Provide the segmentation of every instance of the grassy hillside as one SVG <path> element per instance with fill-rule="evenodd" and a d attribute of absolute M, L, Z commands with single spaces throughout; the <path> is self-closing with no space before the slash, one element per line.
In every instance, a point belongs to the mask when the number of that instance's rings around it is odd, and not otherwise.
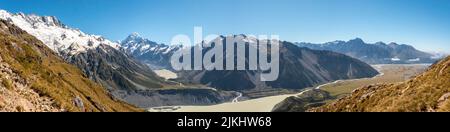
<path fill-rule="evenodd" d="M 372 78 L 359 79 L 349 80 L 340 81 L 335 83 L 323 86 L 319 89 L 329 92 L 334 98 L 338 99 L 347 96 L 354 90 L 361 87 L 372 84 L 383 83 L 397 83 L 402 82 L 408 80 L 413 76 L 423 73 L 428 67 L 428 65 L 416 65 L 395 64 L 391 65 L 378 65 L 374 66 L 377 67 L 380 71 L 383 74 L 379 76 Z"/>
<path fill-rule="evenodd" d="M 142 111 L 135 107 L 114 99 L 109 95 L 107 91 L 99 85 L 91 81 L 84 76 L 78 68 L 66 63 L 59 57 L 38 40 L 24 31 L 2 20 L 0 22 L 0 56 L 3 62 L 9 64 L 14 73 L 25 79 L 26 86 L 39 93 L 39 96 L 48 97 L 54 100 L 56 103 L 55 105 L 67 111 L 75 112 L 90 111 Z M 2 84 L 7 87 L 14 87 L 11 82 L 12 80 L 7 80 L 3 79 Z"/>
<path fill-rule="evenodd" d="M 448 57 L 431 66 L 429 70 L 415 78 L 402 83 L 394 84 L 380 84 L 367 86 L 356 90 L 349 96 L 341 99 L 333 103 L 317 108 L 310 110 L 316 112 L 435 112 L 450 111 L 450 99 L 449 101 L 450 93 L 450 57 Z"/>

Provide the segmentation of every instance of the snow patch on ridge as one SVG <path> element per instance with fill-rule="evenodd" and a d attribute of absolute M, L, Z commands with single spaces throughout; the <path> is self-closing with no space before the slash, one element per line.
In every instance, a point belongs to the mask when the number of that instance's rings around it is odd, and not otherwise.
<path fill-rule="evenodd" d="M 108 45 L 116 49 L 120 49 L 120 44 L 110 41 L 100 36 L 96 35 L 92 35 L 86 34 L 79 30 L 71 28 L 61 23 L 56 17 L 50 16 L 38 16 L 33 14 L 29 15 L 26 15 L 22 13 L 13 14 L 8 12 L 4 10 L 0 10 L 0 19 L 3 19 L 13 23 L 15 25 L 24 30 L 35 37 L 40 40 L 52 50 L 58 53 L 68 53 L 69 55 L 73 55 L 78 53 L 83 52 L 89 49 L 97 48 L 100 44 Z"/>

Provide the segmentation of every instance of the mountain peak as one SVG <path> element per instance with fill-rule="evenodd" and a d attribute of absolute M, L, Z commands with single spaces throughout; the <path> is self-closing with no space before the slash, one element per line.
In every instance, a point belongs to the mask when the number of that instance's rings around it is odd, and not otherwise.
<path fill-rule="evenodd" d="M 127 37 L 127 38 L 122 41 L 121 40 L 121 45 L 125 50 L 126 48 L 127 52 L 138 54 L 143 54 L 147 52 L 165 51 L 170 50 L 171 50 L 168 46 L 163 44 L 159 44 L 141 36 L 136 32 L 132 33 Z"/>
<path fill-rule="evenodd" d="M 3 19 L 7 20 L 8 22 L 8 19 L 4 19 L 10 17 L 11 15 L 8 11 L 4 10 L 0 10 L 0 18 Z"/>
<path fill-rule="evenodd" d="M 141 37 L 139 33 L 138 32 L 134 32 L 130 34 L 129 37 Z"/>
<path fill-rule="evenodd" d="M 325 43 L 326 44 L 340 44 L 345 43 L 345 41 L 338 40 L 334 41 Z"/>
<path fill-rule="evenodd" d="M 390 42 L 392 43 L 389 43 L 389 45 L 396 46 L 400 45 L 394 42 Z"/>
<path fill-rule="evenodd" d="M 354 39 L 348 41 L 348 42 L 362 44 L 364 44 L 364 41 L 360 38 L 356 38 Z"/>
<path fill-rule="evenodd" d="M 86 75 L 91 75 L 81 72 L 83 71 L 65 62 L 63 57 L 56 55 L 58 54 L 51 53 L 51 49 L 43 45 L 38 39 L 22 29 L 9 21 L 0 18 L 0 42 L 8 44 L 13 43 L 15 46 L 23 48 L 9 48 L 6 46 L 0 46 L 0 50 L 2 54 L 0 58 L 0 69 L 1 79 L 3 83 L 0 94 L 0 111 L 49 112 L 57 112 L 61 111 L 76 112 L 82 112 L 87 111 L 91 112 L 124 111 L 142 111 L 135 107 L 116 100 L 114 96 L 111 94 L 101 85 L 89 80 Z M 84 60 L 78 64 L 87 66 L 86 62 L 94 62 L 92 61 L 86 61 L 85 58 L 73 60 Z M 53 77 L 50 79 L 40 77 L 44 76 Z M 19 58 L 28 58 L 26 62 Z M 51 62 L 50 66 L 42 62 Z M 8 58 L 8 61 L 3 61 L 2 58 Z M 21 73 L 12 72 L 16 70 L 21 71 Z M 33 76 L 25 76 L 23 75 L 33 74 Z M 37 83 L 39 88 L 33 86 Z M 28 50 L 22 50 L 25 46 Z M 44 96 L 39 93 L 46 93 Z"/>
<path fill-rule="evenodd" d="M 134 32 L 130 34 L 126 39 L 122 41 L 122 44 L 127 43 L 140 43 L 148 39 L 143 38 L 139 33 L 135 32 Z"/>
<path fill-rule="evenodd" d="M 99 45 L 104 44 L 116 48 L 118 47 L 118 44 L 110 41 L 99 36 L 86 34 L 77 29 L 68 27 L 61 22 L 54 16 L 41 16 L 33 14 L 16 13 L 16 14 L 9 13 L 9 12 L 4 10 L 0 10 L 0 19 L 8 20 L 12 23 L 31 34 L 41 41 L 51 49 L 57 53 L 66 53 L 66 50 L 70 50 L 69 48 L 71 44 L 76 43 L 79 45 L 79 49 L 74 49 L 74 51 L 84 52 L 88 49 L 96 48 Z"/>
<path fill-rule="evenodd" d="M 385 45 L 387 44 L 381 41 L 374 43 L 377 45 Z"/>
<path fill-rule="evenodd" d="M 0 14 L 2 14 L 9 13 L 5 10 L 0 9 Z"/>

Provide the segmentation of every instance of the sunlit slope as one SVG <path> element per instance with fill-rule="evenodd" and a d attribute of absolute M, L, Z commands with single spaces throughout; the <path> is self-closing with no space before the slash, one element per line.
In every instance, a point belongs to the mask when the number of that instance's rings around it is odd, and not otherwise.
<path fill-rule="evenodd" d="M 114 99 L 99 85 L 86 78 L 76 67 L 66 63 L 43 43 L 19 28 L 1 19 L 0 24 L 0 56 L 2 59 L 1 63 L 5 63 L 11 68 L 13 73 L 18 75 L 18 78 L 23 78 L 23 80 L 17 79 L 1 79 L 8 81 L 9 87 L 15 87 L 21 84 L 35 91 L 42 97 L 48 97 L 56 103 L 52 105 L 61 109 L 61 111 L 71 111 L 75 112 L 80 111 L 142 111 L 135 107 Z"/>

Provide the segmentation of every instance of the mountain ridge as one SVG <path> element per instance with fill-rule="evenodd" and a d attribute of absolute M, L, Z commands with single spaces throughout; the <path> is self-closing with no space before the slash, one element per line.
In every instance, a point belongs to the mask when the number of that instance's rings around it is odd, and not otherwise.
<path fill-rule="evenodd" d="M 54 52 L 39 40 L 25 31 L 17 27 L 11 23 L 4 20 L 0 20 L 0 76 L 1 80 L 0 91 L 0 111 L 33 111 L 37 112 L 44 111 L 50 111 L 55 112 L 59 111 L 82 112 L 87 111 L 91 112 L 110 111 L 142 111 L 142 110 L 112 97 L 104 88 L 88 79 L 78 68 L 65 62 L 58 54 Z"/>
<path fill-rule="evenodd" d="M 321 44 L 307 43 L 305 42 L 295 43 L 296 45 L 301 47 L 305 47 L 318 50 L 327 50 L 345 54 L 363 61 L 370 64 L 405 64 L 428 63 L 433 63 L 437 60 L 434 59 L 432 54 L 420 51 L 414 48 L 413 46 L 404 44 L 399 44 L 392 42 L 388 44 L 381 42 L 377 42 L 373 44 L 366 43 L 360 38 L 356 38 L 348 41 L 342 41 L 338 40 Z"/>
<path fill-rule="evenodd" d="M 0 18 L 15 24 L 19 27 L 42 41 L 45 45 L 51 49 L 64 59 L 64 60 L 77 66 L 91 79 L 103 85 L 109 90 L 122 90 L 133 91 L 141 89 L 145 89 L 162 88 L 166 82 L 155 74 L 152 70 L 140 62 L 136 60 L 122 51 L 119 43 L 112 42 L 100 36 L 86 34 L 79 30 L 71 28 L 61 22 L 55 17 L 31 15 L 26 15 L 22 13 L 13 14 L 3 10 L 0 10 Z"/>
<path fill-rule="evenodd" d="M 195 71 L 182 71 L 178 72 L 180 78 L 177 80 L 186 83 L 197 83 L 224 90 L 229 90 L 238 91 L 256 89 L 278 88 L 293 89 L 301 89 L 321 84 L 332 81 L 343 79 L 362 78 L 375 76 L 379 73 L 370 66 L 365 63 L 342 54 L 329 51 L 321 51 L 298 47 L 292 43 L 285 41 L 280 41 L 280 72 L 279 77 L 276 81 L 264 82 L 260 81 L 258 78 L 262 71 L 254 71 L 250 70 L 238 71 L 234 70 L 228 71 L 221 71 L 215 70 L 209 71 L 205 70 Z M 245 47 L 254 48 L 254 46 L 248 46 L 251 39 L 244 36 Z M 223 42 L 222 46 L 226 47 L 226 41 L 225 37 L 234 37 L 232 36 L 220 36 Z M 236 52 L 234 56 L 224 56 L 225 59 L 230 59 L 230 57 L 236 57 Z M 246 65 L 248 65 L 248 56 L 246 56 Z M 260 43 L 261 40 L 256 40 L 256 43 Z M 204 49 L 204 53 L 210 49 Z M 223 55 L 227 55 L 225 51 Z"/>
<path fill-rule="evenodd" d="M 121 40 L 121 45 L 124 50 L 129 54 L 144 63 L 151 67 L 153 70 L 164 69 L 172 70 L 171 64 L 168 61 L 173 53 L 181 48 L 181 46 L 178 46 L 162 44 L 157 43 L 146 38 L 144 38 L 137 33 L 131 33 L 127 38 L 122 41 Z"/>

